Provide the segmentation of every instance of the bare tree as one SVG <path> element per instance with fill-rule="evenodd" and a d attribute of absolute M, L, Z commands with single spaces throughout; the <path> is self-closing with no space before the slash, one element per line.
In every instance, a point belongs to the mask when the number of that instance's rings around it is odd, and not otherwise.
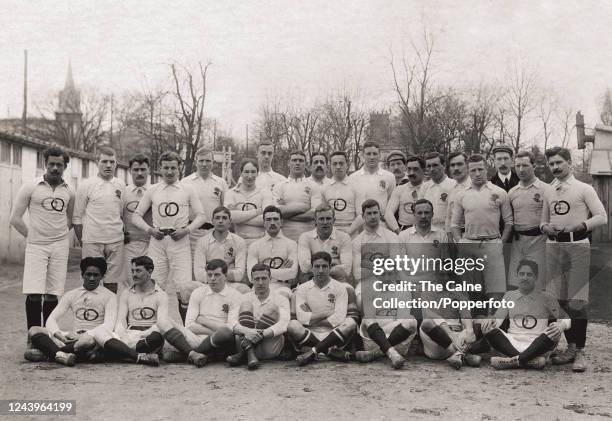
<path fill-rule="evenodd" d="M 572 134 L 575 127 L 575 111 L 570 107 L 566 107 L 559 110 L 557 114 L 561 129 L 561 146 L 565 148 L 568 147 L 569 143 L 572 138 Z"/>
<path fill-rule="evenodd" d="M 471 96 L 468 107 L 468 120 L 466 129 L 463 140 L 466 153 L 479 153 L 484 152 L 492 147 L 494 140 L 497 120 L 496 109 L 499 98 L 497 90 L 481 83 L 479 86 L 471 90 Z"/>
<path fill-rule="evenodd" d="M 506 124 L 504 127 L 504 133 L 510 142 L 516 154 L 522 146 L 524 126 L 528 117 L 535 107 L 536 101 L 535 97 L 536 75 L 534 71 L 524 66 L 514 66 L 510 75 L 504 98 L 508 115 L 511 120 L 512 126 Z"/>
<path fill-rule="evenodd" d="M 558 102 L 556 97 L 552 94 L 550 90 L 547 90 L 542 93 L 538 102 L 537 113 L 542 125 L 542 132 L 544 139 L 544 150 L 547 149 L 550 137 L 554 134 L 554 123 L 553 118 L 558 108 Z"/>
<path fill-rule="evenodd" d="M 606 89 L 606 91 L 601 101 L 600 112 L 600 116 L 601 122 L 605 125 L 612 126 L 612 93 L 610 89 Z"/>

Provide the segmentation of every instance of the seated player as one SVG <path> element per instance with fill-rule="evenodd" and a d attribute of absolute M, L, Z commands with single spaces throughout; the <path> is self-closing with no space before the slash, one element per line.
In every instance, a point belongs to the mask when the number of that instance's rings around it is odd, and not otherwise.
<path fill-rule="evenodd" d="M 400 308 L 394 308 L 374 309 L 371 303 L 370 294 L 365 293 L 368 297 L 364 312 L 364 318 L 361 322 L 359 332 L 364 341 L 364 350 L 351 355 L 351 359 L 365 363 L 377 360 L 387 355 L 394 369 L 400 369 L 405 363 L 405 359 L 395 347 L 401 344 L 406 350 L 417 332 L 417 321 L 410 313 L 410 309 Z M 396 284 L 397 274 L 392 271 L 385 271 L 382 277 L 376 278 L 387 284 Z M 369 277 L 356 288 L 357 300 L 363 310 L 362 290 Z M 375 296 L 383 299 L 385 295 L 389 298 L 398 297 L 399 292 L 376 292 Z M 402 294 L 402 300 L 407 298 Z"/>
<path fill-rule="evenodd" d="M 40 361 L 44 356 L 61 364 L 72 366 L 76 363 L 78 354 L 79 359 L 88 360 L 94 356 L 96 345 L 95 336 L 98 331 L 102 330 L 111 331 L 115 323 L 117 308 L 116 295 L 100 284 L 107 269 L 106 260 L 102 257 L 87 257 L 81 260 L 80 266 L 83 285 L 63 295 L 58 304 L 49 317 L 46 328 L 34 326 L 27 333 L 32 346 L 30 353 L 26 353 L 26 360 Z M 59 328 L 58 321 L 69 309 L 72 313 L 74 322 L 72 331 L 63 331 Z"/>
<path fill-rule="evenodd" d="M 190 362 L 201 368 L 210 359 L 223 359 L 236 352 L 234 336 L 229 315 L 232 311 L 236 312 L 241 300 L 242 294 L 226 284 L 226 277 L 228 270 L 226 262 L 220 259 L 212 259 L 206 265 L 208 284 L 199 287 L 193 291 L 190 298 L 183 333 L 188 345 L 195 353 L 187 353 L 184 344 L 176 348 L 189 356 Z M 175 335 L 175 340 L 169 342 L 176 346 L 176 337 L 180 341 L 179 335 Z"/>
<path fill-rule="evenodd" d="M 555 348 L 563 332 L 571 327 L 571 322 L 569 318 L 560 307 L 557 300 L 548 294 L 536 288 L 539 269 L 537 263 L 531 260 L 521 260 L 518 265 L 517 272 L 517 277 L 519 281 L 519 289 L 507 292 L 503 297 L 505 301 L 514 303 L 514 308 L 499 308 L 495 314 L 495 319 L 483 325 L 483 332 L 488 343 L 506 357 L 491 357 L 491 365 L 496 369 L 519 368 L 530 368 L 541 369 L 545 367 L 546 362 L 544 354 Z M 505 319 L 509 319 L 509 326 L 506 333 L 500 328 Z"/>
<path fill-rule="evenodd" d="M 468 309 L 456 309 L 450 306 L 438 309 L 423 309 L 424 319 L 420 327 L 419 332 L 423 345 L 424 354 L 429 358 L 436 360 L 445 359 L 452 368 L 459 369 L 464 365 L 475 367 L 480 367 L 481 357 L 470 352 L 470 348 L 476 341 L 472 316 Z M 462 292 L 449 291 L 447 287 L 443 292 L 422 292 L 423 300 L 438 301 L 443 298 L 449 298 L 454 301 L 466 301 L 467 297 Z M 449 280 L 445 285 L 452 285 Z"/>
<path fill-rule="evenodd" d="M 271 272 L 269 266 L 258 263 L 251 268 L 252 273 L 251 277 L 253 285 L 253 291 L 243 295 L 238 311 L 230 315 L 233 325 L 233 331 L 236 335 L 236 345 L 239 352 L 226 358 L 231 367 L 241 365 L 246 362 L 249 369 L 256 369 L 259 365 L 259 360 L 268 360 L 276 358 L 281 352 L 284 346 L 284 336 L 290 319 L 289 300 L 277 291 L 270 291 Z"/>
<path fill-rule="evenodd" d="M 159 365 L 158 353 L 164 343 L 164 339 L 157 325 L 158 320 L 168 318 L 168 296 L 156 283 L 151 277 L 154 267 L 152 259 L 146 255 L 131 259 L 131 269 L 133 286 L 124 290 L 120 297 L 116 323 L 114 332 L 99 331 L 95 337 L 96 341 L 104 350 L 105 359 L 115 361 L 126 361 L 155 366 Z"/>
<path fill-rule="evenodd" d="M 347 317 L 348 295 L 346 287 L 341 283 L 331 278 L 330 273 L 332 259 L 329 253 L 322 251 L 313 254 L 311 260 L 313 279 L 298 286 L 294 296 L 295 304 L 291 306 L 296 309 L 297 320 L 291 320 L 288 327 L 289 337 L 300 347 L 306 347 L 310 349 L 298 356 L 297 361 L 299 365 L 305 365 L 315 360 L 319 353 L 327 353 L 331 347 L 343 348 L 349 343 L 356 330 L 356 323 L 353 318 Z M 335 354 L 332 352 L 328 354 L 333 358 Z M 342 356 L 344 360 L 344 351 Z"/>

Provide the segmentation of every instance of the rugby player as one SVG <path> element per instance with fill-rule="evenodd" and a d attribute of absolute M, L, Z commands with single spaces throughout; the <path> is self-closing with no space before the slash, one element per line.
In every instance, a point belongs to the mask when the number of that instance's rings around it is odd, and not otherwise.
<path fill-rule="evenodd" d="M 190 292 L 189 285 L 192 281 L 192 257 L 189 238 L 188 234 L 202 225 L 206 219 L 200 200 L 194 190 L 187 184 L 178 181 L 181 158 L 174 152 L 163 152 L 159 159 L 162 181 L 156 184 L 146 191 L 133 215 L 133 224 L 142 230 L 148 232 L 151 236 L 148 252 L 154 263 L 153 277 L 162 289 L 166 289 L 168 281 L 175 284 L 181 317 L 184 319 L 189 298 L 181 295 L 181 291 Z M 152 209 L 152 219 L 153 225 L 149 225 L 142 217 Z M 193 221 L 189 224 L 189 215 L 194 215 Z"/>
<path fill-rule="evenodd" d="M 384 217 L 387 225 L 391 231 L 398 233 L 413 226 L 415 222 L 413 205 L 418 198 L 419 192 L 423 182 L 425 164 L 421 158 L 416 156 L 412 156 L 407 159 L 405 166 L 407 174 L 408 183 L 403 183 L 394 189 L 386 209 Z"/>
<path fill-rule="evenodd" d="M 545 200 L 542 211 L 541 230 L 548 236 L 546 256 L 548 265 L 547 274 L 550 278 L 546 288 L 559 300 L 561 305 L 571 318 L 571 328 L 564 332 L 568 343 L 567 351 L 552 356 L 552 363 L 559 364 L 573 362 L 572 369 L 576 372 L 584 372 L 586 368 L 583 352 L 586 340 L 587 324 L 587 307 L 589 295 L 590 246 L 588 235 L 596 227 L 607 224 L 607 213 L 593 187 L 574 178 L 571 169 L 571 153 L 565 148 L 556 147 L 546 150 L 545 155 L 550 169 L 555 179 L 551 184 L 551 190 L 545 194 Z"/>
<path fill-rule="evenodd" d="M 103 256 L 106 260 L 108 267 L 103 283 L 107 287 L 113 292 L 117 293 L 117 286 L 123 275 L 123 265 L 124 233 L 123 214 L 126 201 L 126 188 L 125 183 L 114 176 L 117 167 L 116 152 L 110 147 L 99 147 L 98 152 L 98 175 L 94 178 L 89 178 L 81 182 L 77 189 L 73 219 L 75 233 L 82 246 L 82 257 Z"/>
<path fill-rule="evenodd" d="M 445 170 L 445 163 L 444 156 L 437 152 L 429 152 L 424 157 L 425 164 L 430 180 L 424 182 L 419 193 L 419 198 L 424 198 L 428 200 L 433 204 L 434 210 L 434 218 L 432 222 L 433 226 L 443 230 L 445 229 L 446 218 L 449 203 L 448 198 L 457 183 L 454 179 L 447 177 Z"/>
<path fill-rule="evenodd" d="M 111 332 L 116 321 L 117 309 L 116 295 L 100 284 L 107 270 L 106 260 L 102 257 L 86 257 L 80 261 L 81 274 L 83 283 L 81 287 L 71 290 L 61 297 L 57 306 L 47 320 L 46 328 L 34 326 L 28 330 L 28 341 L 32 344 L 32 349 L 26 351 L 25 358 L 31 361 L 41 361 L 45 357 L 68 366 L 73 366 L 77 361 L 77 353 L 80 360 L 97 359 L 94 355 L 96 348 L 95 334 L 100 331 Z M 60 330 L 59 321 L 68 310 L 72 313 L 73 321 L 73 331 Z"/>
<path fill-rule="evenodd" d="M 483 324 L 483 332 L 490 345 L 506 357 L 491 357 L 491 366 L 497 369 L 516 368 L 520 367 L 542 369 L 546 363 L 544 354 L 554 349 L 563 332 L 568 330 L 571 324 L 570 320 L 560 307 L 556 299 L 536 287 L 538 275 L 538 264 L 534 261 L 525 259 L 518 262 L 517 275 L 519 282 L 518 290 L 508 291 L 504 296 L 505 301 L 514 303 L 513 308 L 502 307 L 497 310 L 493 320 L 488 324 Z M 506 318 L 510 322 L 506 332 L 500 328 Z"/>
<path fill-rule="evenodd" d="M 451 227 L 452 223 L 452 215 L 458 194 L 468 188 L 471 184 L 471 180 L 468 175 L 467 160 L 468 158 L 466 154 L 460 151 L 455 151 L 450 153 L 448 158 L 449 166 L 449 174 L 456 182 L 455 186 L 448 197 L 448 206 L 445 224 L 445 232 L 446 230 L 448 240 L 455 243 L 459 242 L 461 238 L 454 238 Z M 465 230 L 463 220 L 459 224 L 460 231 L 462 234 Z"/>
<path fill-rule="evenodd" d="M 335 228 L 351 235 L 358 230 L 357 222 L 356 201 L 356 191 L 352 184 L 350 184 L 347 176 L 348 168 L 348 160 L 346 152 L 342 151 L 334 151 L 330 156 L 331 168 L 333 177 L 328 184 L 323 187 L 321 193 L 322 199 L 322 203 L 326 203 L 334 209 L 336 215 L 334 225 Z"/>
<path fill-rule="evenodd" d="M 406 157 L 403 152 L 397 150 L 393 150 L 387 155 L 386 162 L 389 173 L 390 172 L 394 175 L 396 183 L 396 187 L 410 182 L 406 174 Z"/>
<path fill-rule="evenodd" d="M 69 161 L 68 153 L 57 147 L 49 147 L 43 153 L 47 172 L 41 177 L 30 183 L 24 183 L 18 193 L 10 219 L 10 224 L 22 235 L 26 238 L 25 256 L 22 293 L 26 295 L 25 305 L 27 326 L 28 330 L 34 326 L 45 326 L 47 319 L 58 303 L 58 297 L 63 294 L 66 280 L 69 249 L 69 231 L 71 227 L 75 196 L 73 189 L 64 181 L 63 174 Z M 27 209 L 29 217 L 29 225 L 24 222 L 23 215 Z"/>
<path fill-rule="evenodd" d="M 261 188 L 256 186 L 256 181 L 258 173 L 258 165 L 256 161 L 248 158 L 242 160 L 240 165 L 241 175 L 241 182 L 233 188 L 228 191 L 224 199 L 225 206 L 230 210 L 235 233 L 245 240 L 247 246 L 255 240 L 263 237 L 264 233 L 262 213 L 267 206 L 273 205 L 274 201 L 272 193 L 268 188 Z"/>
<path fill-rule="evenodd" d="M 301 151 L 296 150 L 290 153 L 289 169 L 290 169 L 289 177 L 283 182 L 275 185 L 273 191 L 276 204 L 283 214 L 283 233 L 290 239 L 297 242 L 301 233 L 311 229 L 314 216 L 314 209 L 320 202 L 321 198 L 320 193 L 321 187 L 313 181 L 304 177 L 306 155 Z"/>
<path fill-rule="evenodd" d="M 232 222 L 230 210 L 225 207 L 221 206 L 212 211 L 214 229 L 198 241 L 194 258 L 194 272 L 196 281 L 203 283 L 207 283 L 207 273 L 206 266 L 208 261 L 215 259 L 220 259 L 225 261 L 228 266 L 228 272 L 226 276 L 226 282 L 243 294 L 247 292 L 251 289 L 243 283 L 246 266 L 246 254 L 247 250 L 244 240 L 239 236 L 228 231 Z"/>
<path fill-rule="evenodd" d="M 330 182 L 330 178 L 327 177 L 328 163 L 327 155 L 322 152 L 315 152 L 311 157 L 311 162 L 310 166 L 311 176 L 306 179 L 309 180 L 322 187 Z"/>
<path fill-rule="evenodd" d="M 272 165 L 274 153 L 274 145 L 269 141 L 263 141 L 258 145 L 257 156 L 259 167 L 259 172 L 257 176 L 256 183 L 257 188 L 262 189 L 266 189 L 272 191 L 276 184 L 280 184 L 286 180 L 286 177 L 276 172 L 272 169 Z"/>
<path fill-rule="evenodd" d="M 319 353 L 328 353 L 331 347 L 342 348 L 350 343 L 350 339 L 356 330 L 356 323 L 354 319 L 347 316 L 348 296 L 346 286 L 330 277 L 331 257 L 327 252 L 322 251 L 313 254 L 311 260 L 313 279 L 298 286 L 295 295 L 291 299 L 296 301 L 293 306 L 296 310 L 296 320 L 290 320 L 288 327 L 288 334 L 297 346 L 309 349 L 298 356 L 296 360 L 300 366 L 305 365 L 315 360 Z M 333 351 L 330 356 L 334 356 Z"/>
<path fill-rule="evenodd" d="M 247 256 L 247 273 L 251 281 L 252 267 L 257 263 L 263 263 L 270 266 L 272 280 L 271 285 L 272 289 L 279 289 L 282 294 L 289 298 L 291 293 L 291 289 L 298 274 L 298 270 L 297 243 L 283 235 L 281 228 L 283 225 L 283 216 L 281 210 L 274 206 L 269 206 L 264 209 L 263 213 L 264 227 L 267 233 L 260 239 L 255 241 L 249 246 Z"/>
<path fill-rule="evenodd" d="M 131 267 L 133 286 L 123 291 L 120 297 L 116 323 L 113 332 L 97 331 L 95 337 L 96 341 L 104 350 L 105 359 L 115 361 L 127 361 L 154 366 L 159 366 L 158 354 L 165 342 L 157 322 L 163 319 L 168 320 L 168 296 L 156 283 L 151 276 L 155 265 L 149 256 L 139 256 L 132 259 Z M 170 324 L 166 320 L 166 325 Z"/>
<path fill-rule="evenodd" d="M 140 200 L 144 194 L 150 187 L 149 179 L 150 175 L 150 162 L 148 157 L 142 154 L 136 154 L 129 161 L 129 169 L 132 181 L 132 184 L 128 185 L 126 189 L 126 201 L 123 218 L 125 227 L 124 230 L 124 266 L 126 274 L 124 276 L 124 286 L 129 288 L 132 284 L 132 276 L 131 263 L 133 258 L 147 255 L 150 238 L 150 234 L 141 230 L 132 223 L 132 216 L 136 209 Z M 152 214 L 150 210 L 145 214 L 144 219 L 149 225 L 152 224 Z"/>
<path fill-rule="evenodd" d="M 206 148 L 199 148 L 195 155 L 195 159 L 197 171 L 187 176 L 180 181 L 181 184 L 190 186 L 196 193 L 198 197 L 205 216 L 205 221 L 190 232 L 190 244 L 192 254 L 195 253 L 196 245 L 199 239 L 205 236 L 212 227 L 211 223 L 213 217 L 212 213 L 214 209 L 224 204 L 224 196 L 228 188 L 226 181 L 222 178 L 215 175 L 212 171 L 215 164 L 213 151 Z"/>
<path fill-rule="evenodd" d="M 284 346 L 284 337 L 290 318 L 290 305 L 288 299 L 276 291 L 270 290 L 271 272 L 269 266 L 257 262 L 252 268 L 251 276 L 253 287 L 252 291 L 242 296 L 238 311 L 230 314 L 233 331 L 236 335 L 236 345 L 238 353 L 228 356 L 226 360 L 232 366 L 242 365 L 246 362 L 249 369 L 259 368 L 259 360 L 268 360 L 276 358 L 281 352 Z"/>

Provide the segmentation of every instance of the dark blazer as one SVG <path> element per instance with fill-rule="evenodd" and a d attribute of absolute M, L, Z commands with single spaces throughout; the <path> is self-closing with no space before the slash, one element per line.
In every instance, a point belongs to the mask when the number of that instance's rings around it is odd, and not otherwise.
<path fill-rule="evenodd" d="M 509 185 L 507 189 L 504 185 L 504 184 L 498 176 L 498 175 L 497 171 L 494 176 L 491 178 L 490 182 L 503 189 L 507 192 L 513 187 L 517 185 L 520 181 L 518 177 L 515 172 L 511 170 L 511 176 L 510 174 Z"/>

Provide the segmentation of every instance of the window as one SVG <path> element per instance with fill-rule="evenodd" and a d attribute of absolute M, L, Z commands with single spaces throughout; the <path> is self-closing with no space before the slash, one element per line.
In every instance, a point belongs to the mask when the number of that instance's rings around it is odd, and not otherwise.
<path fill-rule="evenodd" d="M 20 145 L 13 144 L 12 147 L 12 164 L 15 166 L 21 167 L 22 165 L 22 146 Z"/>
<path fill-rule="evenodd" d="M 2 141 L 1 143 L 0 141 L 0 162 L 10 164 L 11 160 L 11 154 L 10 156 L 11 148 L 11 144 L 7 142 Z"/>
<path fill-rule="evenodd" d="M 82 178 L 88 178 L 89 172 L 89 161 L 86 159 L 82 159 Z"/>
<path fill-rule="evenodd" d="M 37 150 L 37 168 L 40 169 L 45 169 L 45 164 L 44 151 L 42 150 Z"/>

